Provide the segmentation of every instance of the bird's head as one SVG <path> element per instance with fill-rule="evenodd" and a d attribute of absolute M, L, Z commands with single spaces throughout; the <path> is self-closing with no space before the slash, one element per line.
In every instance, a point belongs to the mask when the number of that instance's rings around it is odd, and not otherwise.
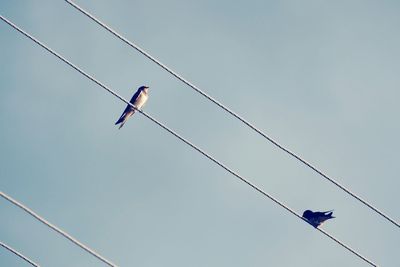
<path fill-rule="evenodd" d="M 302 217 L 307 219 L 311 217 L 313 214 L 314 213 L 310 210 L 306 210 L 306 212 L 305 210 Z"/>
<path fill-rule="evenodd" d="M 142 86 L 138 89 L 141 91 L 144 91 L 146 94 L 149 88 L 148 86 Z"/>

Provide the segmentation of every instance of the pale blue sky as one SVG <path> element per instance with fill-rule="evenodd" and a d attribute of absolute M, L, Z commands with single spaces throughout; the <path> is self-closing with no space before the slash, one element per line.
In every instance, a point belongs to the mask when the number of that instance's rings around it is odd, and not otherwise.
<path fill-rule="evenodd" d="M 113 125 L 126 105 L 3 23 L 0 23 L 1 50 L 0 91 L 0 174 L 1 190 L 17 199 L 120 266 L 231 266 L 367 266 L 364 262 L 221 169 L 137 113 L 120 131 Z M 400 125 L 399 121 L 400 75 L 400 3 L 396 1 L 151 1 L 89 1 L 79 0 L 79 4 L 191 81 L 245 117 L 278 141 L 305 158 L 397 220 L 400 218 L 399 174 Z M 333 209 L 337 218 L 326 223 L 322 228 L 382 266 L 400 266 L 399 256 L 400 230 L 286 155 L 101 28 L 63 1 L 15 1 L 0 1 L 1 14 L 23 28 L 128 99 L 141 84 L 150 85 L 150 97 L 145 110 L 201 147 L 298 212 L 308 209 L 324 210 Z M 101 262 L 47 228 L 4 200 L 0 200 L 0 239 L 44 266 L 104 266 Z M 8 252 L 0 249 L 0 266 L 29 266 Z"/>

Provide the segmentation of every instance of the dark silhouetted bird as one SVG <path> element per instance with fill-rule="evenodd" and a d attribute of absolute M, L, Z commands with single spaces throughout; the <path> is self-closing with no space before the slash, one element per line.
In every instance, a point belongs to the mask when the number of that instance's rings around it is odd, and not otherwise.
<path fill-rule="evenodd" d="M 140 109 L 144 106 L 148 98 L 148 88 L 150 87 L 145 86 L 141 86 L 133 96 L 129 102 L 137 108 Z M 134 114 L 136 110 L 132 107 L 129 104 L 124 111 L 121 116 L 115 124 L 115 125 L 120 124 L 119 129 L 125 124 L 129 117 L 130 117 Z"/>
<path fill-rule="evenodd" d="M 314 212 L 310 210 L 305 210 L 302 217 L 306 219 L 310 224 L 316 228 L 322 224 L 325 221 L 329 219 L 336 218 L 332 216 L 332 209 L 331 211 L 319 212 Z"/>

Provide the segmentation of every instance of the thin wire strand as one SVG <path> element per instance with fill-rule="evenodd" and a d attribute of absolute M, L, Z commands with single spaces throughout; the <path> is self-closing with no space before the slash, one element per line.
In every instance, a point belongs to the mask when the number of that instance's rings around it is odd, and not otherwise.
<path fill-rule="evenodd" d="M 3 192 L 0 192 L 0 196 L 20 208 L 39 221 L 45 225 L 52 229 L 66 238 L 76 245 L 80 247 L 100 260 L 106 264 L 112 267 L 117 267 L 117 265 L 108 260 L 96 252 L 79 241 L 75 238 L 70 235 L 56 226 L 52 224 L 36 213 L 27 207 Z M 1 19 L 4 21 L 8 23 L 1 15 Z"/>
<path fill-rule="evenodd" d="M 229 168 L 219 161 L 174 131 L 165 125 L 143 111 L 137 108 L 128 101 L 108 87 L 76 66 L 60 55 L 52 50 L 48 47 L 12 23 L 1 16 L 1 19 L 18 31 L 55 56 L 71 67 L 76 70 L 87 78 L 95 83 L 113 95 L 127 104 L 133 108 L 137 110 L 147 118 L 186 144 L 219 166 L 251 187 L 280 206 L 295 216 L 304 221 L 308 223 L 307 221 L 294 211 L 290 208 L 275 198 L 268 194 L 245 178 Z M 367 263 L 373 266 L 377 266 L 377 265 L 351 248 L 328 233 L 321 229 L 317 228 L 319 231 Z"/>
<path fill-rule="evenodd" d="M 107 25 L 73 2 L 69 0 L 65 0 L 66 2 L 101 26 L 128 45 L 136 50 L 152 61 L 166 71 L 201 95 L 224 110 L 270 142 L 278 148 L 290 155 L 336 186 L 384 218 L 396 226 L 400 228 L 400 223 L 396 221 L 350 190 L 336 181 L 304 159 L 277 142 L 255 126 L 226 106 L 209 95 L 165 65 L 137 45 L 130 41 Z"/>
<path fill-rule="evenodd" d="M 39 264 L 36 263 L 27 257 L 25 256 L 21 253 L 11 247 L 0 241 L 0 246 L 1 246 L 8 250 L 22 259 L 33 266 L 38 267 L 40 267 Z"/>

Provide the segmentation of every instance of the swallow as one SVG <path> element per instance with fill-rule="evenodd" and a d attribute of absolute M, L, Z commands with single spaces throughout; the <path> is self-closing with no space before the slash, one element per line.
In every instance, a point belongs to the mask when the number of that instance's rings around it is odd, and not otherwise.
<path fill-rule="evenodd" d="M 331 211 L 319 212 L 314 212 L 310 210 L 305 210 L 302 217 L 306 219 L 310 224 L 316 228 L 321 225 L 322 225 L 323 222 L 329 219 L 336 218 L 331 214 L 333 213 L 331 209 Z"/>
<path fill-rule="evenodd" d="M 148 98 L 148 91 L 149 87 L 145 86 L 141 86 L 132 97 L 130 101 L 130 103 L 136 107 L 137 109 L 141 109 L 144 105 L 146 102 Z M 116 125 L 120 124 L 119 129 L 124 125 L 129 118 L 130 117 L 134 114 L 136 110 L 132 107 L 128 105 L 118 120 L 115 124 Z"/>

